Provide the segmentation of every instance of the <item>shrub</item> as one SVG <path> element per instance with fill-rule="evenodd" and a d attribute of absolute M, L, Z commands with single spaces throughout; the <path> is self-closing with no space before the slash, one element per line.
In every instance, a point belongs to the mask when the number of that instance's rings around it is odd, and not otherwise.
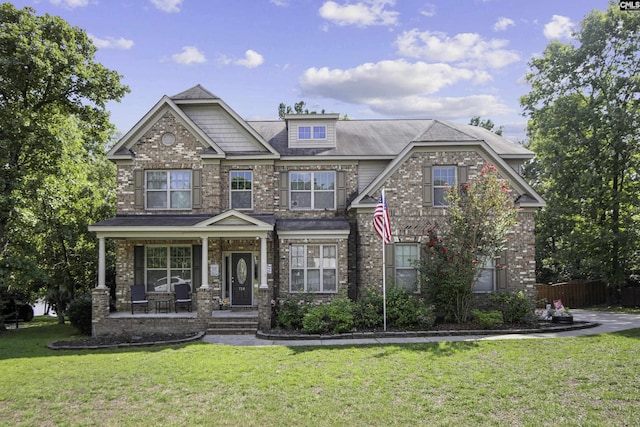
<path fill-rule="evenodd" d="M 477 310 L 472 310 L 472 315 L 475 321 L 479 324 L 482 329 L 491 329 L 495 328 L 503 323 L 503 316 L 501 311 L 497 310 L 489 310 L 485 311 L 475 309 Z"/>
<path fill-rule="evenodd" d="M 358 299 L 353 309 L 354 317 L 354 326 L 359 329 L 373 329 L 383 325 L 383 297 L 377 293 L 370 290 L 366 295 Z"/>
<path fill-rule="evenodd" d="M 523 291 L 513 293 L 505 291 L 492 294 L 490 300 L 496 304 L 496 309 L 502 312 L 503 318 L 505 323 L 531 323 L 535 318 L 534 314 L 535 308 L 533 303 Z"/>
<path fill-rule="evenodd" d="M 70 304 L 67 310 L 67 314 L 70 322 L 81 334 L 88 335 L 92 335 L 92 296 L 89 294 L 84 294 L 75 298 Z"/>
<path fill-rule="evenodd" d="M 408 290 L 396 287 L 391 287 L 387 292 L 387 321 L 390 326 L 402 329 L 421 329 L 430 328 L 435 321 L 435 315 L 433 307 L 427 307 L 424 300 L 414 295 Z"/>
<path fill-rule="evenodd" d="M 333 333 L 343 333 L 352 330 L 354 325 L 353 303 L 348 298 L 335 298 L 329 303 L 310 308 L 303 318 L 303 330 L 308 333 L 315 334 L 332 332 Z"/>
<path fill-rule="evenodd" d="M 291 296 L 286 299 L 280 300 L 276 310 L 277 324 L 286 329 L 296 330 L 302 328 L 302 322 L 304 317 L 308 310 L 311 299 L 311 296 L 307 295 L 301 295 L 299 296 Z"/>

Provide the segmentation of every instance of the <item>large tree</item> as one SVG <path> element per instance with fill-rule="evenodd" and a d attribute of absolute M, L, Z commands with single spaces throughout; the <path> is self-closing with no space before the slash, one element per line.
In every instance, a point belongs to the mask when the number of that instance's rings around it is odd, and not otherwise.
<path fill-rule="evenodd" d="M 538 156 L 531 168 L 534 184 L 549 203 L 538 217 L 538 238 L 539 272 L 546 273 L 544 279 L 583 277 L 602 277 L 616 292 L 623 284 L 626 276 L 637 264 L 638 225 L 636 218 L 640 211 L 639 193 L 640 121 L 640 14 L 620 10 L 613 2 L 606 11 L 593 10 L 582 22 L 571 43 L 551 42 L 542 55 L 531 60 L 527 79 L 532 87 L 531 92 L 520 99 L 529 120 L 528 131 L 531 148 Z"/>
<path fill-rule="evenodd" d="M 120 82 L 121 76 L 116 72 L 108 69 L 94 59 L 96 49 L 83 29 L 71 26 L 59 17 L 47 15 L 37 16 L 32 8 L 17 9 L 9 3 L 0 4 L 0 165 L 0 283 L 0 287 L 6 286 L 32 268 L 23 251 L 26 239 L 18 231 L 23 219 L 17 217 L 19 209 L 25 208 L 20 199 L 29 195 L 37 198 L 32 200 L 34 211 L 44 220 L 51 207 L 55 206 L 55 200 L 46 200 L 52 193 L 34 192 L 34 181 L 47 189 L 47 176 L 60 177 L 64 170 L 64 162 L 69 160 L 69 142 L 73 140 L 81 144 L 80 150 L 89 156 L 93 153 L 102 153 L 109 136 L 113 131 L 105 105 L 112 100 L 119 101 L 129 89 Z M 50 217 L 49 224 L 53 231 L 64 234 L 63 229 L 53 230 L 61 225 Z M 68 137 L 71 123 L 73 138 Z"/>

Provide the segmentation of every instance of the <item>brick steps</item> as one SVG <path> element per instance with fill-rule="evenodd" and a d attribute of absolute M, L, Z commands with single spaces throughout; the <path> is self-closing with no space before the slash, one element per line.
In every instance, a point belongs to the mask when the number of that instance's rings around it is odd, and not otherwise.
<path fill-rule="evenodd" d="M 258 328 L 258 320 L 256 315 L 249 313 L 245 315 L 241 313 L 236 313 L 231 317 L 213 317 L 208 323 L 207 334 L 216 335 L 256 335 Z"/>

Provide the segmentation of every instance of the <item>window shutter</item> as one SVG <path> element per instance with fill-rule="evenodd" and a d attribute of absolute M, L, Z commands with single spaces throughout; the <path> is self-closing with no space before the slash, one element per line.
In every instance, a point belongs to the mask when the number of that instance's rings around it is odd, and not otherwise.
<path fill-rule="evenodd" d="M 467 166 L 459 166 L 458 169 L 458 188 L 464 184 L 468 183 L 468 171 Z"/>
<path fill-rule="evenodd" d="M 145 284 L 144 271 L 144 246 L 134 246 L 134 285 L 140 285 Z"/>
<path fill-rule="evenodd" d="M 191 276 L 192 291 L 194 291 L 201 286 L 202 278 L 202 245 L 193 245 L 192 248 L 192 278 Z"/>
<path fill-rule="evenodd" d="M 501 266 L 506 266 L 507 260 L 506 251 L 503 251 L 497 263 L 502 267 L 496 269 L 496 290 L 507 290 L 507 269 Z"/>
<path fill-rule="evenodd" d="M 197 209 L 202 208 L 202 169 L 194 169 L 192 172 L 192 208 Z"/>
<path fill-rule="evenodd" d="M 431 166 L 423 166 L 423 181 L 422 179 L 423 187 L 423 206 L 433 206 L 432 176 Z"/>
<path fill-rule="evenodd" d="M 395 245 L 392 243 L 385 245 L 385 274 L 387 279 L 394 281 L 395 279 Z"/>
<path fill-rule="evenodd" d="M 347 200 L 346 187 L 346 171 L 336 171 L 337 203 L 337 209 L 342 210 L 346 209 Z"/>
<path fill-rule="evenodd" d="M 288 172 L 281 172 L 280 175 L 279 194 L 280 192 L 280 209 L 289 209 L 289 191 Z"/>
<path fill-rule="evenodd" d="M 134 169 L 134 209 L 144 209 L 144 169 Z"/>

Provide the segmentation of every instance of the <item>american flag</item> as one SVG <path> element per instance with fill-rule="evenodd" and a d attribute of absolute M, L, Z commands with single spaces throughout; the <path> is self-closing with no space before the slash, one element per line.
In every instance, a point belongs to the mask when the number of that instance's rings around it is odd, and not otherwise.
<path fill-rule="evenodd" d="M 384 191 L 378 201 L 375 212 L 373 216 L 373 222 L 374 228 L 377 233 L 383 240 L 384 244 L 390 243 L 391 239 L 391 232 L 390 219 L 388 209 L 384 195 Z"/>

